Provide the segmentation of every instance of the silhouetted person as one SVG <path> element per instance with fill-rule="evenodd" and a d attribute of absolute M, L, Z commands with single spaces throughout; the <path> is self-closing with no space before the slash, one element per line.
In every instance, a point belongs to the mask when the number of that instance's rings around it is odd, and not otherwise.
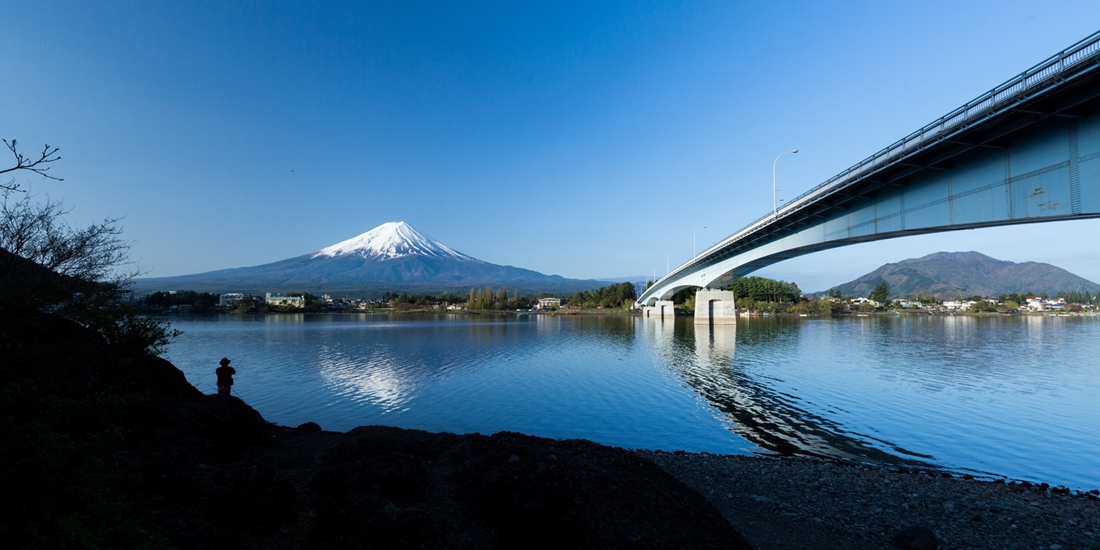
<path fill-rule="evenodd" d="M 229 366 L 230 362 L 229 358 L 222 358 L 220 362 L 220 367 L 216 369 L 218 392 L 219 395 L 229 395 L 233 381 L 232 376 L 236 373 L 235 369 Z"/>

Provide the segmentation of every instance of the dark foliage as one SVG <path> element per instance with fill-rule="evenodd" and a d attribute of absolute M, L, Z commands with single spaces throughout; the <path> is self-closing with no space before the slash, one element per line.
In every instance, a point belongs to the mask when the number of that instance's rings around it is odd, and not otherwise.
<path fill-rule="evenodd" d="M 727 289 L 733 291 L 736 299 L 748 299 L 755 302 L 783 302 L 790 303 L 799 301 L 801 297 L 801 291 L 795 283 L 775 280 L 756 276 L 751 276 L 737 279 L 727 285 Z"/>
<path fill-rule="evenodd" d="M 879 303 L 886 303 L 889 298 L 889 287 L 886 281 L 882 281 L 869 293 L 868 298 Z"/>
<path fill-rule="evenodd" d="M 111 344 L 113 353 L 139 355 L 149 352 L 159 353 L 175 334 L 166 324 L 137 315 L 129 305 L 128 284 L 137 273 L 127 266 L 128 244 L 120 238 L 121 230 L 116 219 L 108 218 L 84 228 L 72 228 L 63 219 L 68 211 L 61 202 L 50 200 L 36 201 L 31 195 L 7 188 L 0 190 L 0 317 L 25 317 L 34 312 L 52 312 L 91 328 Z"/>
<path fill-rule="evenodd" d="M 466 300 L 466 307 L 470 310 L 500 310 L 527 309 L 531 307 L 533 302 L 529 297 L 521 296 L 518 290 L 510 290 L 506 287 L 494 288 L 489 286 L 483 289 L 472 288 Z"/>
<path fill-rule="evenodd" d="M 142 308 L 160 311 L 167 310 L 173 307 L 186 306 L 190 308 L 192 312 L 198 313 L 210 311 L 218 304 L 219 296 L 211 293 L 188 290 L 173 292 L 158 291 L 146 296 L 142 301 Z"/>
<path fill-rule="evenodd" d="M 624 282 L 603 287 L 598 289 L 578 292 L 566 300 L 568 304 L 575 307 L 596 308 L 613 308 L 630 307 L 637 298 L 635 284 L 628 282 Z"/>

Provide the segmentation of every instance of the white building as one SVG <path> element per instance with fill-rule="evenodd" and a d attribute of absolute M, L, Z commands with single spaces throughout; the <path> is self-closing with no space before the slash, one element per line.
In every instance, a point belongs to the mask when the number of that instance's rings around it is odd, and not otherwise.
<path fill-rule="evenodd" d="M 969 300 L 961 301 L 950 300 L 942 302 L 945 309 L 957 311 L 966 311 L 970 309 L 974 302 Z"/>
<path fill-rule="evenodd" d="M 859 306 L 865 304 L 869 304 L 877 308 L 882 306 L 882 304 L 876 301 L 867 298 L 861 297 L 855 297 L 850 300 L 851 304 Z"/>
<path fill-rule="evenodd" d="M 540 298 L 538 302 L 537 309 L 555 309 L 560 308 L 561 304 L 561 298 Z"/>
<path fill-rule="evenodd" d="M 1061 310 L 1065 308 L 1066 304 L 1064 298 L 1050 299 L 1044 299 L 1040 297 L 1028 297 L 1026 300 L 1026 305 L 1022 307 L 1032 312 Z"/>
<path fill-rule="evenodd" d="M 281 307 L 305 308 L 305 298 L 302 296 L 284 296 L 280 294 L 273 295 L 270 293 L 266 293 L 265 298 L 265 304 Z"/>
<path fill-rule="evenodd" d="M 1026 297 L 1026 303 L 1023 307 L 1030 311 L 1045 311 L 1046 309 L 1044 301 L 1041 297 Z"/>

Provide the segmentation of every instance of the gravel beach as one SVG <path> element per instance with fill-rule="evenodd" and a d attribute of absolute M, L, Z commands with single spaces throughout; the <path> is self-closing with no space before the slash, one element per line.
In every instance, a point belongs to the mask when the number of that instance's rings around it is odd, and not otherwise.
<path fill-rule="evenodd" d="M 757 550 L 816 549 L 953 548 L 1011 549 L 1100 549 L 1100 495 L 1035 485 L 985 481 L 952 477 L 936 472 L 912 472 L 804 458 L 781 459 L 685 453 L 636 451 L 706 497 Z M 936 547 L 928 545 L 927 534 L 934 534 Z"/>

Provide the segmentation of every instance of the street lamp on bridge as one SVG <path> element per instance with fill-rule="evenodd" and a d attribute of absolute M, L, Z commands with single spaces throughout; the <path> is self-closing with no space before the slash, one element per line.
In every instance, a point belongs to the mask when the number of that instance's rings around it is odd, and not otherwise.
<path fill-rule="evenodd" d="M 779 158 L 787 154 L 793 154 L 798 152 L 798 148 L 790 151 L 784 152 L 777 156 L 773 162 L 773 218 L 777 218 L 777 203 L 776 180 L 776 165 Z"/>
<path fill-rule="evenodd" d="M 706 229 L 707 226 L 703 226 L 701 227 L 696 229 L 693 233 L 693 258 L 697 256 L 696 247 L 696 238 L 697 232 L 701 229 Z"/>
<path fill-rule="evenodd" d="M 669 272 L 669 261 L 671 257 L 675 253 L 670 253 L 666 258 L 666 277 Z"/>

